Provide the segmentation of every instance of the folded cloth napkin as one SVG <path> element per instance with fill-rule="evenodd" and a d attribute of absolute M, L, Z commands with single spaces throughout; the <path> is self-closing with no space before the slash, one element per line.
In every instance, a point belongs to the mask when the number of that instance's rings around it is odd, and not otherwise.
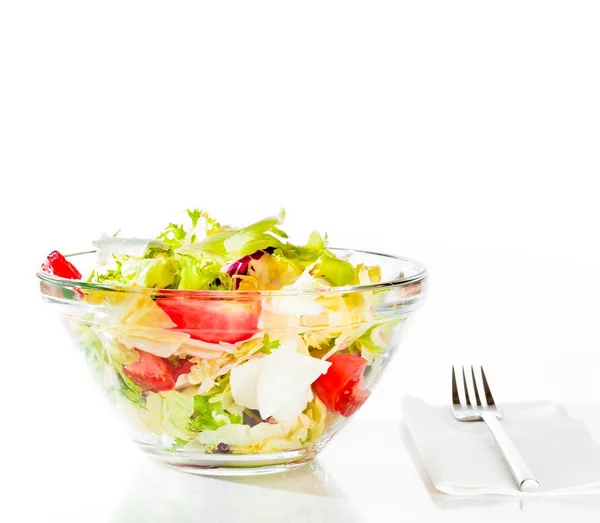
<path fill-rule="evenodd" d="M 436 489 L 447 494 L 472 496 L 485 494 L 524 495 L 518 488 L 502 455 L 485 423 L 481 422 L 459 422 L 454 419 L 450 406 L 433 406 L 417 398 L 405 397 L 403 401 L 404 419 L 429 475 Z M 565 408 L 549 402 L 506 404 L 501 409 L 503 416 L 502 425 L 541 485 L 538 494 L 569 495 L 600 494 L 600 449 L 583 421 L 570 417 Z"/>

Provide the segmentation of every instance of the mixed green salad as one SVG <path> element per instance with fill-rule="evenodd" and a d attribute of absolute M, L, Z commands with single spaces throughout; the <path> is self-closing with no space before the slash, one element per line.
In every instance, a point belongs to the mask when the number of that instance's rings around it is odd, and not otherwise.
<path fill-rule="evenodd" d="M 313 231 L 305 245 L 292 244 L 282 228 L 283 213 L 241 228 L 222 225 L 203 211 L 188 210 L 189 224 L 170 224 L 155 238 L 144 239 L 103 236 L 95 242 L 97 262 L 87 281 L 103 285 L 81 288 L 79 299 L 90 304 L 89 312 L 71 318 L 72 330 L 98 372 L 105 387 L 114 395 L 138 426 L 141 434 L 154 436 L 162 447 L 174 451 L 183 448 L 215 453 L 274 452 L 312 446 L 334 420 L 352 415 L 370 396 L 363 383 L 364 371 L 375 364 L 389 347 L 391 331 L 399 320 L 375 321 L 373 294 L 353 292 L 319 293 L 301 291 L 375 283 L 382 279 L 379 266 L 355 265 L 327 249 L 327 237 Z M 54 250 L 43 265 L 43 271 L 65 278 L 83 280 L 81 272 L 66 258 Z M 182 293 L 166 291 L 226 291 L 217 293 Z M 146 292 L 126 292 L 138 288 L 153 290 Z M 277 294 L 251 291 L 285 291 Z"/>

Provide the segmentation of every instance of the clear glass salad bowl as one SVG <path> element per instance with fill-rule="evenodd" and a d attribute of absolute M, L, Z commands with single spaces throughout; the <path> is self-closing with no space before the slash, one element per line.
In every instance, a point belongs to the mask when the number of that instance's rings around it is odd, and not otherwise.
<path fill-rule="evenodd" d="M 424 266 L 410 259 L 360 251 L 331 249 L 335 254 L 355 264 L 380 267 L 381 277 L 379 283 L 314 289 L 203 291 L 165 290 L 115 286 L 59 277 L 43 271 L 38 272 L 43 299 L 58 311 L 93 375 L 126 423 L 137 445 L 153 458 L 180 469 L 201 474 L 236 475 L 268 473 L 298 467 L 315 457 L 367 399 L 398 346 L 411 315 L 424 297 L 427 276 Z M 94 252 L 71 255 L 67 258 L 81 269 L 94 264 Z M 183 316 L 196 318 L 192 323 L 181 320 Z"/>

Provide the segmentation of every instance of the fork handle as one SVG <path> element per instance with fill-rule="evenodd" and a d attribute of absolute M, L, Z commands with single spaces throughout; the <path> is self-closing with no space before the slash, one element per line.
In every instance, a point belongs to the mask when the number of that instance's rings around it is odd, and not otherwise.
<path fill-rule="evenodd" d="M 518 451 L 494 414 L 490 413 L 482 413 L 482 418 L 486 423 L 494 437 L 519 487 L 522 492 L 531 493 L 537 492 L 539 488 L 539 483 L 535 478 L 533 474 Z"/>

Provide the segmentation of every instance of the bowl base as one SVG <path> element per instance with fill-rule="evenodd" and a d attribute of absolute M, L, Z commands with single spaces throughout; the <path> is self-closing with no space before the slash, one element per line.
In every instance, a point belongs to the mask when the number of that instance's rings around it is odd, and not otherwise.
<path fill-rule="evenodd" d="M 232 477 L 262 475 L 271 474 L 296 469 L 310 462 L 317 454 L 316 449 L 304 449 L 287 451 L 275 453 L 237 454 L 209 454 L 191 451 L 183 451 L 169 452 L 145 443 L 138 442 L 139 447 L 154 460 L 163 465 L 191 474 L 209 476 L 227 476 Z"/>
<path fill-rule="evenodd" d="M 238 468 L 236 467 L 215 467 L 172 463 L 157 459 L 161 464 L 185 473 L 204 476 L 223 477 L 239 477 L 265 475 L 278 473 L 296 469 L 301 467 L 309 463 L 311 459 L 300 462 L 293 462 L 285 464 Z"/>

